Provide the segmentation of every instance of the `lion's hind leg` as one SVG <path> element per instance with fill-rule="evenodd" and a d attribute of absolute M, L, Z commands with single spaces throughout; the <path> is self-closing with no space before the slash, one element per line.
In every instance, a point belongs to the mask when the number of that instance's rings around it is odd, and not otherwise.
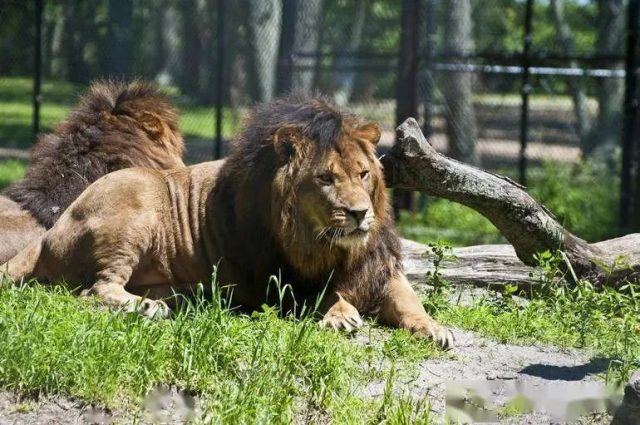
<path fill-rule="evenodd" d="M 42 237 L 33 242 L 25 248 L 14 257 L 0 266 L 0 287 L 5 278 L 15 282 L 36 277 L 37 277 L 37 267 L 39 262 L 42 249 Z"/>
<path fill-rule="evenodd" d="M 96 273 L 96 282 L 81 294 L 84 296 L 94 295 L 101 301 L 107 305 L 114 307 L 123 308 L 127 311 L 136 312 L 144 316 L 151 318 L 166 318 L 169 313 L 169 308 L 163 301 L 144 298 L 128 292 L 125 288 L 133 272 L 134 265 L 138 263 L 136 259 L 126 257 L 121 259 L 112 261 L 103 269 Z"/>

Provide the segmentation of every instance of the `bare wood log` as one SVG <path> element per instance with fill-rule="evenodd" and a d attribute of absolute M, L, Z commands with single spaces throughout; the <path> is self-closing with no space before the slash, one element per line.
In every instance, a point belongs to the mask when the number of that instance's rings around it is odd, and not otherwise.
<path fill-rule="evenodd" d="M 526 265 L 519 260 L 512 246 L 507 244 L 497 244 L 495 245 L 483 245 L 452 249 L 454 259 L 443 261 L 439 272 L 442 278 L 455 285 L 496 286 L 503 286 L 507 284 L 516 285 L 521 288 L 530 288 L 540 282 L 540 271 L 533 267 Z M 434 262 L 435 256 L 431 254 L 428 246 L 413 241 L 402 239 L 403 266 L 406 274 L 411 283 L 417 286 L 429 284 L 427 275 L 435 271 Z"/>
<path fill-rule="evenodd" d="M 531 197 L 522 186 L 505 177 L 493 174 L 449 158 L 439 153 L 428 143 L 414 118 L 409 118 L 396 129 L 398 141 L 387 155 L 383 156 L 381 160 L 385 168 L 385 178 L 388 186 L 408 190 L 418 191 L 463 204 L 479 212 L 491 221 L 512 245 L 518 258 L 524 263 L 531 266 L 535 265 L 534 254 L 546 250 L 554 251 L 559 249 L 564 252 L 568 261 L 578 277 L 589 278 L 601 283 L 616 284 L 622 279 L 637 279 L 640 272 L 640 233 L 594 244 L 590 244 L 567 231 L 558 222 L 550 211 Z M 625 265 L 612 270 L 614 264 Z M 615 260 L 619 258 L 624 258 L 623 263 Z"/>

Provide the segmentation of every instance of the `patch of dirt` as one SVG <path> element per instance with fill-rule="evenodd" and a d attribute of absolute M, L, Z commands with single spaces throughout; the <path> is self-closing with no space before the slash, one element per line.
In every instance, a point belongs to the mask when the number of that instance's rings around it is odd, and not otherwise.
<path fill-rule="evenodd" d="M 396 385 L 396 390 L 408 392 L 415 398 L 429 397 L 432 410 L 437 418 L 446 414 L 453 423 L 469 421 L 487 423 L 514 424 L 560 424 L 564 423 L 597 424 L 610 424 L 611 417 L 606 411 L 613 412 L 622 399 L 622 390 L 607 388 L 601 376 L 608 369 L 609 359 L 593 359 L 581 351 L 565 350 L 550 346 L 524 346 L 500 343 L 468 331 L 453 329 L 457 344 L 445 358 L 429 359 L 419 362 L 414 370 L 405 371 L 402 385 Z M 365 387 L 365 396 L 378 397 L 384 393 L 386 382 L 376 382 Z M 509 411 L 503 406 L 508 402 L 519 409 Z M 515 416 L 517 412 L 531 412 Z"/>
<path fill-rule="evenodd" d="M 38 400 L 30 398 L 19 397 L 14 394 L 4 391 L 0 393 L 0 425 L 19 424 L 82 424 L 86 423 L 83 417 L 86 409 L 79 404 L 63 397 L 45 398 Z"/>
<path fill-rule="evenodd" d="M 0 425 L 90 424 L 179 424 L 186 423 L 188 419 L 198 415 L 195 397 L 177 390 L 173 387 L 160 387 L 150 393 L 140 411 L 124 412 L 126 411 L 111 412 L 103 409 L 85 405 L 61 396 L 53 397 L 43 397 L 39 399 L 20 397 L 8 392 L 0 392 Z"/>

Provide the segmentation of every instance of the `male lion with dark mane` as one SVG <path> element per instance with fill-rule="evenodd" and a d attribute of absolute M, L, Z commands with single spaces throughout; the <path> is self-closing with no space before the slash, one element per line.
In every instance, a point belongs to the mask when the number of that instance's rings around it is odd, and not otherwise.
<path fill-rule="evenodd" d="M 167 171 L 137 168 L 110 173 L 90 186 L 69 208 L 49 232 L 1 267 L 11 279 L 35 278 L 81 285 L 108 304 L 130 308 L 148 316 L 165 315 L 168 307 L 159 299 L 174 292 L 193 291 L 197 282 L 207 282 L 215 265 L 220 286 L 233 285 L 233 302 L 258 309 L 264 301 L 270 275 L 280 275 L 300 299 L 308 300 L 326 290 L 321 324 L 338 329 L 352 330 L 362 325 L 361 313 L 374 315 L 386 323 L 432 338 L 445 347 L 452 343 L 452 334 L 429 317 L 402 271 L 399 239 L 395 232 L 380 165 L 374 151 L 381 134 L 376 126 L 340 112 L 324 99 L 302 100 L 289 99 L 256 106 L 226 161 L 211 162 Z"/>
<path fill-rule="evenodd" d="M 41 136 L 32 150 L 30 164 L 24 179 L 10 186 L 0 198 L 0 263 L 5 262 L 49 229 L 86 187 L 103 175 L 120 169 L 138 166 L 160 169 L 167 169 L 185 166 L 182 160 L 184 148 L 182 137 L 178 129 L 177 114 L 166 98 L 150 84 L 138 81 L 130 83 L 101 81 L 92 84 L 87 94 L 80 98 L 80 103 L 52 133 Z"/>

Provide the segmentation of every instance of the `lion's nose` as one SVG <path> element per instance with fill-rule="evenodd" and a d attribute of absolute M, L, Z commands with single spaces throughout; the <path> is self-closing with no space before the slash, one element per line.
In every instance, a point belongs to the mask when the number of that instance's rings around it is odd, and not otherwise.
<path fill-rule="evenodd" d="M 365 217 L 368 210 L 369 209 L 349 209 L 348 212 L 355 220 L 358 225 L 363 221 Z"/>

